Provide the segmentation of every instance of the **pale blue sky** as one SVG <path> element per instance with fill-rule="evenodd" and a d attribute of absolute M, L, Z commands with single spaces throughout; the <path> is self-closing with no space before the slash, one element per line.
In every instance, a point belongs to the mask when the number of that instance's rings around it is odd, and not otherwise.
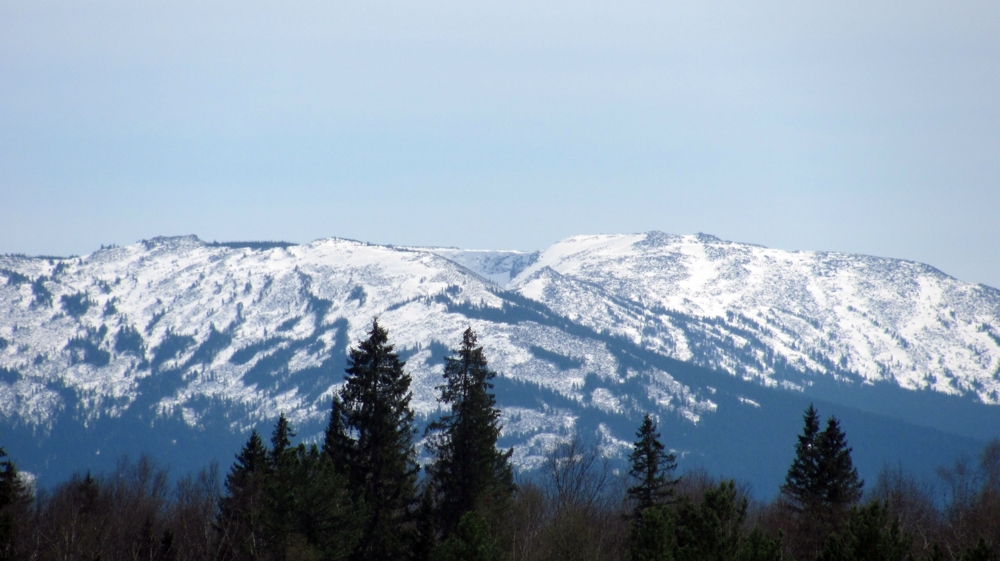
<path fill-rule="evenodd" d="M 194 233 L 208 240 L 276 239 L 301 242 L 332 235 L 395 244 L 538 249 L 570 234 L 659 230 L 674 233 L 701 232 L 780 248 L 835 250 L 919 260 L 962 279 L 1000 287 L 1000 3 L 989 1 L 788 2 L 552 1 L 291 1 L 96 0 L 86 2 L 0 1 L 0 252 L 80 255 L 107 243 L 127 244 L 152 236 Z"/>

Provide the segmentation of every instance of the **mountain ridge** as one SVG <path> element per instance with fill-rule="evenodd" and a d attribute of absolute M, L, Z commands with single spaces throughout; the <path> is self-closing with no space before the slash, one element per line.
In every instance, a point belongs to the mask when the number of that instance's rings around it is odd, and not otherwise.
<path fill-rule="evenodd" d="M 335 237 L 298 245 L 284 242 L 205 242 L 194 236 L 160 237 L 67 259 L 0 256 L 0 428 L 30 450 L 27 468 L 47 474 L 69 469 L 69 456 L 91 463 L 101 450 L 121 449 L 108 439 L 135 430 L 175 451 L 177 442 L 199 442 L 201 461 L 284 412 L 306 438 L 318 438 L 346 363 L 346 352 L 376 316 L 386 325 L 413 378 L 414 408 L 423 423 L 438 412 L 435 392 L 446 355 L 466 326 L 476 330 L 498 375 L 498 398 L 504 410 L 504 446 L 515 446 L 515 460 L 522 469 L 537 467 L 553 444 L 575 432 L 587 433 L 612 456 L 621 458 L 641 413 L 652 410 L 678 438 L 678 451 L 717 467 L 741 466 L 721 442 L 705 441 L 715 428 L 745 418 L 777 434 L 806 400 L 817 400 L 848 416 L 882 414 L 879 403 L 894 402 L 893 425 L 919 442 L 943 441 L 934 430 L 955 436 L 953 452 L 968 451 L 992 432 L 964 427 L 968 420 L 990 424 L 997 418 L 993 365 L 1000 364 L 1000 328 L 1000 290 L 976 291 L 938 271 L 958 294 L 940 314 L 948 322 L 902 350 L 919 356 L 939 351 L 946 364 L 960 364 L 944 384 L 911 384 L 936 394 L 918 395 L 899 382 L 923 379 L 891 371 L 853 371 L 849 362 L 870 359 L 847 336 L 853 328 L 874 342 L 892 341 L 900 314 L 891 306 L 864 311 L 882 325 L 860 322 L 842 301 L 839 314 L 818 314 L 817 294 L 801 287 L 812 270 L 784 252 L 704 235 L 680 236 L 657 233 L 573 237 L 538 252 L 385 246 Z M 839 254 L 824 269 L 837 279 L 861 278 L 898 309 L 893 287 L 920 284 L 929 271 L 888 261 L 865 269 L 866 258 Z M 788 289 L 765 297 L 722 290 L 760 286 L 767 259 L 783 265 Z M 968 335 L 973 316 L 983 318 L 984 329 L 949 346 L 940 343 L 949 334 Z M 943 408 L 941 420 L 924 419 L 919 407 Z M 966 361 L 970 345 L 981 349 L 978 363 Z M 829 343 L 816 344 L 818 332 L 833 334 Z M 865 427 L 877 441 L 882 428 Z M 839 365 L 833 350 L 849 356 Z M 855 322 L 838 329 L 841 317 Z M 799 297 L 797 312 L 788 302 Z"/>

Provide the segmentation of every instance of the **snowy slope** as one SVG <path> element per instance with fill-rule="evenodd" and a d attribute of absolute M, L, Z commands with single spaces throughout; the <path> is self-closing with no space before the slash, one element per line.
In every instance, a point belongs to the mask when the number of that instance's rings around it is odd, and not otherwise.
<path fill-rule="evenodd" d="M 513 250 L 470 250 L 451 248 L 414 248 L 412 249 L 429 251 L 446 258 L 471 270 L 501 287 L 507 286 L 512 279 L 537 260 L 539 252 L 525 252 Z"/>
<path fill-rule="evenodd" d="M 521 467 L 536 467 L 553 445 L 576 431 L 591 435 L 609 454 L 622 456 L 644 411 L 655 412 L 681 456 L 726 469 L 758 469 L 746 477 L 769 483 L 786 447 L 781 435 L 794 433 L 803 403 L 825 397 L 813 391 L 821 380 L 841 380 L 850 402 L 859 382 L 888 381 L 894 387 L 930 389 L 934 395 L 970 396 L 983 403 L 998 403 L 1000 356 L 1000 292 L 958 281 L 928 266 L 903 261 L 831 253 L 787 252 L 706 237 L 652 234 L 573 237 L 540 252 L 391 247 L 340 239 L 319 240 L 310 244 L 256 243 L 208 244 L 193 236 L 155 239 L 68 259 L 0 256 L 0 433 L 19 442 L 28 468 L 51 474 L 110 449 L 125 451 L 156 446 L 171 456 L 179 442 L 200 442 L 188 461 L 226 460 L 235 439 L 253 427 L 263 430 L 283 411 L 306 438 L 316 438 L 325 424 L 333 392 L 342 384 L 348 348 L 362 338 L 376 316 L 387 328 L 413 379 L 413 407 L 423 422 L 437 414 L 436 391 L 445 357 L 469 325 L 476 331 L 498 376 L 496 390 L 504 415 L 504 441 Z M 921 424 L 924 394 L 902 392 L 901 427 L 860 414 L 879 450 L 898 442 L 903 454 L 938 438 L 910 425 Z M 931 427 L 993 426 L 995 410 L 969 402 L 948 406 L 963 414 Z M 739 450 L 744 444 L 751 451 L 774 449 L 769 459 L 747 463 Z M 739 444 L 748 425 L 767 441 Z M 951 434 L 945 442 L 965 452 L 967 443 Z M 957 433 L 979 439 L 984 431 Z M 893 458 L 872 457 L 873 466 Z"/>
<path fill-rule="evenodd" d="M 868 381 L 891 381 L 907 389 L 927 389 L 948 394 L 973 394 L 986 403 L 1000 403 L 1000 290 L 961 282 L 929 266 L 907 261 L 829 252 L 786 251 L 726 241 L 707 235 L 674 236 L 655 232 L 635 235 L 578 236 L 559 242 L 546 250 L 510 283 L 510 287 L 585 325 L 628 335 L 638 343 L 673 357 L 772 383 L 791 382 L 780 371 L 852 376 Z"/>
<path fill-rule="evenodd" d="M 550 390 L 579 406 L 623 415 L 648 407 L 605 387 L 637 373 L 622 369 L 603 342 L 533 321 L 495 321 L 483 316 L 516 308 L 489 282 L 459 263 L 471 264 L 481 270 L 498 260 L 513 268 L 532 258 L 517 254 L 479 253 L 450 261 L 431 251 L 386 247 L 339 239 L 322 240 L 306 245 L 260 249 L 207 244 L 194 237 L 162 238 L 70 259 L 0 258 L 0 334 L 4 347 L 0 354 L 0 413 L 10 422 L 49 431 L 64 411 L 83 424 L 105 417 L 117 417 L 151 399 L 157 416 L 179 415 L 193 428 L 220 402 L 244 412 L 232 417 L 231 430 L 242 431 L 283 411 L 297 424 L 320 424 L 327 418 L 332 392 L 341 384 L 347 346 L 361 339 L 376 315 L 407 358 L 413 380 L 413 407 L 419 415 L 432 415 L 437 409 L 435 386 L 440 383 L 443 354 L 458 343 L 462 330 L 471 325 L 485 345 L 492 367 L 511 379 Z M 571 430 L 579 412 L 539 405 L 506 408 L 506 434 L 526 443 L 549 442 Z M 648 394 L 666 411 L 675 411 L 693 422 L 713 405 L 662 371 L 648 371 Z M 586 376 L 606 381 L 586 394 L 582 390 Z M 537 461 L 527 445 L 517 456 L 524 464 Z M 167 389 L 151 380 L 173 380 Z"/>

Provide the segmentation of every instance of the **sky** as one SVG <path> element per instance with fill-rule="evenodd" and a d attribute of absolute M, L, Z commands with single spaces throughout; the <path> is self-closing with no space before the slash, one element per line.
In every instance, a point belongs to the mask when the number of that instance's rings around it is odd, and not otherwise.
<path fill-rule="evenodd" d="M 784 249 L 828 250 L 909 259 L 928 263 L 962 280 L 1000 287 L 1000 2 L 889 0 L 883 2 L 554 0 L 407 1 L 101 0 L 70 2 L 3 0 L 0 4 L 0 253 L 59 255 L 91 253 L 103 244 L 124 245 L 160 235 L 196 234 L 206 240 L 281 240 L 299 242 L 334 236 L 388 244 L 535 250 L 575 234 L 661 231 L 678 234 L 699 232 Z"/>

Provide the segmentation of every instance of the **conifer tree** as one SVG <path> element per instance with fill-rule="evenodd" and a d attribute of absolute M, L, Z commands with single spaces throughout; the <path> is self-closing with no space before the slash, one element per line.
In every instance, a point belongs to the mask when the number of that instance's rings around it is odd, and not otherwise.
<path fill-rule="evenodd" d="M 781 489 L 782 493 L 798 512 L 835 510 L 844 512 L 860 498 L 863 485 L 851 459 L 851 448 L 847 446 L 846 437 L 835 417 L 829 417 L 825 430 L 819 432 L 818 414 L 811 404 L 804 415 L 805 427 L 796 446 L 796 456 Z"/>
<path fill-rule="evenodd" d="M 296 435 L 287 419 L 283 413 L 281 413 L 272 433 L 270 456 L 272 465 L 279 469 L 283 464 L 288 462 L 290 458 L 294 457 L 294 452 L 291 448 L 291 438 Z"/>
<path fill-rule="evenodd" d="M 745 537 L 739 551 L 737 558 L 738 561 L 782 561 L 782 546 L 781 535 L 775 538 L 768 538 L 759 526 L 755 526 Z"/>
<path fill-rule="evenodd" d="M 296 435 L 283 412 L 277 421 L 271 437 L 271 447 L 268 453 L 268 476 L 265 483 L 267 540 L 278 551 L 283 550 L 287 537 L 294 527 L 296 492 L 303 482 L 298 480 L 301 464 L 301 460 L 290 440 Z"/>
<path fill-rule="evenodd" d="M 308 558 L 307 553 L 317 554 L 319 558 L 330 561 L 347 559 L 355 549 L 359 535 L 360 521 L 364 520 L 365 505 L 353 503 L 348 492 L 345 475 L 334 468 L 332 461 L 313 444 L 307 448 L 304 444 L 299 444 L 295 451 L 294 473 L 290 479 L 293 483 L 293 507 L 291 511 L 291 522 L 292 538 L 299 540 L 298 552 L 302 558 Z"/>
<path fill-rule="evenodd" d="M 791 506 L 799 513 L 809 509 L 819 498 L 819 470 L 818 449 L 815 442 L 819 432 L 819 415 L 811 403 L 803 416 L 804 422 L 803 433 L 798 436 L 798 441 L 795 447 L 796 456 L 787 474 L 785 483 L 781 488 L 782 494 L 791 502 Z"/>
<path fill-rule="evenodd" d="M 295 432 L 283 413 L 277 421 L 271 437 L 271 447 L 267 448 L 255 430 L 239 454 L 226 480 L 226 493 L 220 502 L 220 512 L 217 525 L 223 537 L 223 560 L 310 558 L 333 560 L 346 559 L 354 550 L 358 539 L 360 522 L 364 517 L 364 502 L 354 503 L 348 493 L 346 475 L 334 469 L 332 462 L 316 445 L 291 445 Z"/>
<path fill-rule="evenodd" d="M 677 561 L 725 560 L 737 558 L 743 537 L 742 532 L 748 505 L 746 497 L 740 497 L 732 480 L 727 480 L 706 490 L 700 504 L 695 504 L 689 500 L 682 501 L 676 509 Z"/>
<path fill-rule="evenodd" d="M 637 520 L 645 510 L 654 506 L 667 503 L 673 495 L 673 487 L 680 480 L 672 476 L 676 466 L 674 454 L 665 452 L 665 447 L 660 441 L 660 436 L 650 414 L 646 414 L 641 425 L 636 434 L 638 440 L 634 442 L 634 448 L 630 456 L 631 466 L 630 475 L 639 482 L 626 491 L 633 504 L 633 515 Z"/>
<path fill-rule="evenodd" d="M 887 507 L 878 500 L 864 507 L 852 509 L 846 523 L 840 532 L 828 538 L 818 561 L 902 561 L 909 558 L 911 540 L 901 530 L 898 518 L 892 516 Z"/>
<path fill-rule="evenodd" d="M 628 557 L 629 561 L 674 561 L 677 544 L 675 522 L 673 514 L 664 504 L 647 508 L 639 513 L 639 519 L 630 526 Z"/>
<path fill-rule="evenodd" d="M 416 518 L 415 536 L 411 559 L 415 561 L 430 561 L 439 544 L 437 525 L 437 513 L 435 509 L 433 495 L 429 486 L 425 484 L 420 494 L 420 504 L 415 514 Z"/>
<path fill-rule="evenodd" d="M 781 561 L 781 539 L 769 539 L 758 526 L 746 534 L 748 500 L 739 493 L 733 481 L 727 480 L 706 489 L 699 504 L 684 496 L 676 505 L 655 505 L 642 511 L 640 520 L 631 526 L 628 559 L 634 561 Z"/>
<path fill-rule="evenodd" d="M 324 434 L 324 439 L 322 447 L 322 451 L 330 460 L 334 469 L 341 473 L 348 473 L 350 457 L 354 443 L 348 435 L 344 415 L 344 406 L 339 396 L 333 396 L 330 419 Z"/>
<path fill-rule="evenodd" d="M 354 558 L 376 561 L 402 559 L 412 537 L 411 510 L 415 502 L 417 467 L 413 442 L 413 413 L 409 406 L 412 394 L 409 390 L 411 378 L 403 369 L 404 365 L 388 342 L 388 333 L 374 320 L 367 339 L 361 341 L 349 354 L 346 382 L 341 392 L 346 433 L 355 437 L 348 459 L 350 484 L 368 508 L 368 517 Z"/>
<path fill-rule="evenodd" d="M 440 546 L 432 557 L 433 561 L 499 561 L 501 557 L 495 541 L 489 534 L 486 522 L 476 511 L 470 511 L 462 516 L 455 532 L 445 541 Z"/>
<path fill-rule="evenodd" d="M 21 479 L 15 464 L 9 459 L 4 459 L 0 464 L 0 560 L 17 559 L 18 548 L 19 526 L 27 516 L 32 497 L 27 487 Z M 5 450 L 0 447 L 0 459 L 7 458 Z"/>
<path fill-rule="evenodd" d="M 253 430 L 247 442 L 238 455 L 225 480 L 226 495 L 221 498 L 218 526 L 228 558 L 237 559 L 260 559 L 268 549 L 266 530 L 267 503 L 266 486 L 270 469 L 267 449 L 256 430 Z"/>
<path fill-rule="evenodd" d="M 846 437 L 835 417 L 829 417 L 825 430 L 819 432 L 819 415 L 811 404 L 804 414 L 804 428 L 796 446 L 796 456 L 786 478 L 786 482 L 780 489 L 792 512 L 792 520 L 795 526 L 792 545 L 797 557 L 812 556 L 816 554 L 829 534 L 838 530 L 849 510 L 860 498 L 863 485 L 851 459 L 851 448 L 847 446 Z"/>
<path fill-rule="evenodd" d="M 464 332 L 461 344 L 446 361 L 444 375 L 445 383 L 437 388 L 441 393 L 438 401 L 451 407 L 449 412 L 428 428 L 433 434 L 429 445 L 434 461 L 428 468 L 431 488 L 436 495 L 439 521 L 445 538 L 456 529 L 462 516 L 483 506 L 501 503 L 510 496 L 514 488 L 510 457 L 513 450 L 501 451 L 495 447 L 501 432 L 500 411 L 496 406 L 492 380 L 496 374 L 489 369 L 482 347 L 477 345 L 477 335 L 469 328 Z"/>
<path fill-rule="evenodd" d="M 823 503 L 834 509 L 844 511 L 858 501 L 862 495 L 863 482 L 859 478 L 857 470 L 853 465 L 851 455 L 852 449 L 847 445 L 846 436 L 840 428 L 839 421 L 834 417 L 830 417 L 827 421 L 827 426 L 817 439 L 819 476 Z"/>

